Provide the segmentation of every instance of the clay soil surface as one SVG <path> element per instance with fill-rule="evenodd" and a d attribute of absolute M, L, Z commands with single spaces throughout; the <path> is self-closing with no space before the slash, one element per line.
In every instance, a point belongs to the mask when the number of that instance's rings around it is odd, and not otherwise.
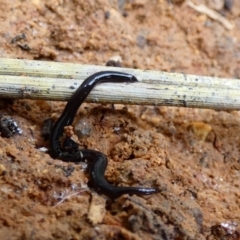
<path fill-rule="evenodd" d="M 75 164 L 52 159 L 48 152 L 42 151 L 42 147 L 49 148 L 49 143 L 42 138 L 41 131 L 43 120 L 50 117 L 58 118 L 65 106 L 65 102 L 55 102 L 22 100 L 2 101 L 1 112 L 10 115 L 24 132 L 9 138 L 0 137 L 0 239 L 7 240 L 30 239 L 34 240 L 69 239 L 217 239 L 240 239 L 240 111 L 220 111 L 159 106 L 131 106 L 115 105 L 85 104 L 79 110 L 74 126 L 78 128 L 84 128 L 85 137 L 80 139 L 81 145 L 105 153 L 109 160 L 106 177 L 113 185 L 126 186 L 158 187 L 162 192 L 148 196 L 125 195 L 113 201 L 89 188 L 87 184 L 89 178 L 85 163 Z M 230 21 L 234 28 L 228 30 L 222 23 L 192 9 L 183 1 L 151 0 L 95 0 L 0 0 L 0 57 L 104 65 L 114 56 L 120 57 L 121 66 L 133 68 L 161 70 L 171 72 L 232 78 L 240 78 L 240 1 L 225 1 L 229 6 L 217 6 L 220 1 L 208 0 L 194 0 L 194 4 L 202 4 L 221 14 L 224 19 Z"/>

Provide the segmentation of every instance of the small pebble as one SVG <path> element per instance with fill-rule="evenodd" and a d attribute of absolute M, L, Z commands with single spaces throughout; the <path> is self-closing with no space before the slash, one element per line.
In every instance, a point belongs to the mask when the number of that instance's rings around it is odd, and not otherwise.
<path fill-rule="evenodd" d="M 200 140 L 205 141 L 208 135 L 212 129 L 212 127 L 208 124 L 206 124 L 202 122 L 192 122 L 190 125 L 191 128 L 193 132 Z"/>
<path fill-rule="evenodd" d="M 5 174 L 6 173 L 6 169 L 4 165 L 0 164 L 0 176 Z"/>
<path fill-rule="evenodd" d="M 218 11 L 222 10 L 224 5 L 224 0 L 210 0 L 208 3 L 208 7 L 211 9 Z"/>
<path fill-rule="evenodd" d="M 48 148 L 44 147 L 42 147 L 37 149 L 41 152 L 47 152 L 48 150 Z"/>
<path fill-rule="evenodd" d="M 234 3 L 234 0 L 225 0 L 224 3 L 224 9 L 230 11 L 231 11 Z"/>
<path fill-rule="evenodd" d="M 109 19 L 110 15 L 110 12 L 108 11 L 106 11 L 104 15 L 105 15 L 105 19 Z"/>

